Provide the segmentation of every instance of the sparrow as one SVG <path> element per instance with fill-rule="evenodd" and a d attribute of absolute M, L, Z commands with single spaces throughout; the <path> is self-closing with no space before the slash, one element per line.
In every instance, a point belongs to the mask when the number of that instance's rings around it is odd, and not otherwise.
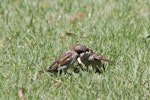
<path fill-rule="evenodd" d="M 92 49 L 89 48 L 88 51 L 84 52 L 80 54 L 80 58 L 81 62 L 80 60 L 79 65 L 81 64 L 82 66 L 82 62 L 87 68 L 87 70 L 89 66 L 93 66 L 91 67 L 96 71 L 94 72 L 99 72 L 100 74 L 101 70 L 101 68 L 102 66 L 105 71 L 105 69 L 101 61 L 113 62 L 111 60 L 106 57 L 99 54 L 94 53 Z"/>
<path fill-rule="evenodd" d="M 72 66 L 73 66 L 73 65 L 76 61 L 77 60 L 81 59 L 79 57 L 79 55 L 82 53 L 88 51 L 88 48 L 85 46 L 81 44 L 76 44 L 73 46 L 58 58 L 50 65 L 47 67 L 46 72 L 55 72 L 53 73 L 57 72 L 55 73 L 60 72 L 60 73 L 65 72 L 66 73 L 68 69 Z"/>

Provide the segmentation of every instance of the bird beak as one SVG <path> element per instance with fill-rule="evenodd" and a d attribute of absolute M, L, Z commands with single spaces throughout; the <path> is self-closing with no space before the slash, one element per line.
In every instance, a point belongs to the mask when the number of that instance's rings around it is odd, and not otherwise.
<path fill-rule="evenodd" d="M 77 60 L 79 64 L 82 64 L 82 62 L 79 56 L 77 59 Z"/>

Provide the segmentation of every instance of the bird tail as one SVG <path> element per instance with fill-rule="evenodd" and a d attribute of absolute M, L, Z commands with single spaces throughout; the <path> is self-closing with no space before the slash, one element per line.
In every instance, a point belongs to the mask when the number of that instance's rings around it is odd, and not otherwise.
<path fill-rule="evenodd" d="M 104 56 L 100 55 L 100 60 L 101 60 L 109 62 L 113 62 L 111 60 Z"/>
<path fill-rule="evenodd" d="M 56 68 L 58 65 L 57 61 L 54 62 L 45 69 L 46 72 L 53 72 L 57 69 Z"/>
<path fill-rule="evenodd" d="M 98 54 L 94 54 L 95 58 L 96 59 L 109 62 L 113 62 L 105 56 L 100 55 Z"/>

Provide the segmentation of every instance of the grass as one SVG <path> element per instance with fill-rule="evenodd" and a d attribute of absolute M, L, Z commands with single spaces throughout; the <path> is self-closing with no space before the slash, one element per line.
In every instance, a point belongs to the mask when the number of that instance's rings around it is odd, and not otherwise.
<path fill-rule="evenodd" d="M 27 100 L 96 100 L 135 100 L 148 100 L 150 97 L 150 45 L 150 6 L 149 0 L 77 0 L 75 1 L 63 0 L 2 0 L 0 4 L 0 77 L 0 100 L 14 100 L 19 99 L 18 92 L 21 87 L 24 92 L 24 99 Z M 44 69 L 66 50 L 76 43 L 80 43 L 92 48 L 97 53 L 108 56 L 115 62 L 111 64 L 105 63 L 106 71 L 100 75 L 96 74 L 91 70 L 87 72 L 74 73 L 71 69 L 69 71 L 73 74 L 70 76 L 66 75 L 54 76 L 49 73 L 45 73 L 39 77 L 38 71 Z M 84 17 L 79 17 L 79 19 L 75 19 L 75 15 L 83 13 Z M 60 82 L 59 86 L 55 86 L 54 82 Z M 68 32 L 75 34 L 70 36 L 66 34 Z"/>

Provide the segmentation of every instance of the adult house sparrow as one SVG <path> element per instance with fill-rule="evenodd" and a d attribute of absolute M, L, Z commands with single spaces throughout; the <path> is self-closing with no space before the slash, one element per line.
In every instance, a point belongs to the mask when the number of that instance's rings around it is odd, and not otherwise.
<path fill-rule="evenodd" d="M 104 56 L 94 53 L 93 52 L 90 48 L 89 51 L 84 52 L 80 54 L 80 57 L 81 61 L 87 68 L 87 70 L 89 66 L 93 66 L 91 67 L 97 72 L 101 72 L 102 70 L 101 69 L 102 67 L 105 71 L 105 69 L 101 61 L 104 61 L 111 62 L 111 60 Z M 81 64 L 80 62 L 79 64 Z"/>
<path fill-rule="evenodd" d="M 73 65 L 79 56 L 81 52 L 82 53 L 88 51 L 88 48 L 85 46 L 80 44 L 76 44 L 67 51 L 57 59 L 55 60 L 57 61 L 55 61 L 49 66 L 48 67 L 46 70 L 48 72 L 58 72 L 62 73 L 63 71 L 66 72 L 67 72 L 67 68 L 68 70 L 72 65 L 73 67 Z"/>

